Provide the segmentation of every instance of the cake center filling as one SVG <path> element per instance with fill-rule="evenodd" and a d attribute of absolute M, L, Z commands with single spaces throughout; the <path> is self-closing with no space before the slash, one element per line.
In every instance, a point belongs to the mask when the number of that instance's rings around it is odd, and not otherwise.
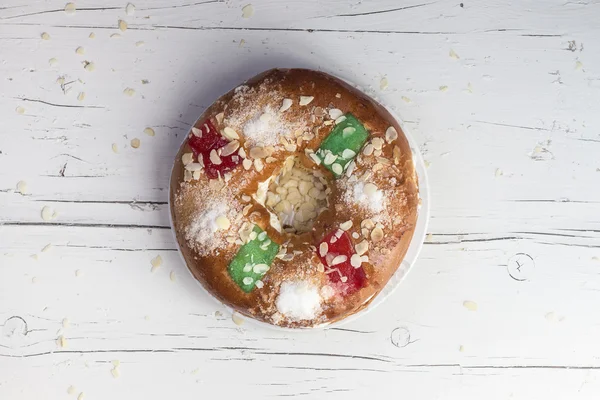
<path fill-rule="evenodd" d="M 277 231 L 298 234 L 310 231 L 319 215 L 328 208 L 330 190 L 328 183 L 321 171 L 308 169 L 302 165 L 298 157 L 292 156 L 286 159 L 280 172 L 266 181 L 262 188 L 266 193 L 262 196 L 256 197 L 264 197 L 264 205 L 271 214 L 271 224 Z"/>

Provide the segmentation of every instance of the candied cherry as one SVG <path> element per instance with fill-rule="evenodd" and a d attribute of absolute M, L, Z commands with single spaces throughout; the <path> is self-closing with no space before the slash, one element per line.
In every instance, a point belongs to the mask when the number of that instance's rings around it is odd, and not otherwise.
<path fill-rule="evenodd" d="M 321 261 L 325 266 L 327 275 L 334 288 L 344 295 L 348 295 L 357 291 L 366 286 L 367 281 L 366 274 L 362 266 L 356 268 L 351 265 L 351 257 L 355 252 L 350 238 L 347 232 L 338 229 L 325 236 L 319 244 L 317 251 L 319 257 Z M 333 260 L 338 256 L 346 256 L 346 260 L 336 265 L 331 265 Z M 321 243 L 327 243 L 327 253 L 322 257 L 320 253 L 320 247 Z"/>
<path fill-rule="evenodd" d="M 196 158 L 202 157 L 202 161 L 206 175 L 211 179 L 215 179 L 227 172 L 232 170 L 242 161 L 236 152 L 227 156 L 220 156 L 220 164 L 216 164 L 211 161 L 210 154 L 214 149 L 216 151 L 230 142 L 220 134 L 211 121 L 208 118 L 199 128 L 201 135 L 190 134 L 188 141 L 190 147 Z"/>

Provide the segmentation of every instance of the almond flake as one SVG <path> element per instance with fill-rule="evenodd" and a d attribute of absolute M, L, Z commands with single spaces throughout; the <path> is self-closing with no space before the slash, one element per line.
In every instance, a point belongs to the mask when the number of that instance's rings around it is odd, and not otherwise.
<path fill-rule="evenodd" d="M 84 92 L 80 92 L 77 97 L 77 100 L 80 101 L 84 101 L 85 97 L 86 97 L 86 93 Z"/>
<path fill-rule="evenodd" d="M 243 159 L 247 158 L 246 157 L 246 153 L 243 147 L 241 147 L 238 152 L 238 155 Z"/>
<path fill-rule="evenodd" d="M 255 283 L 255 286 L 259 289 L 263 288 L 264 284 L 261 280 L 257 280 Z"/>
<path fill-rule="evenodd" d="M 41 35 L 41 38 L 44 40 L 50 40 L 50 36 L 47 32 L 43 32 Z"/>
<path fill-rule="evenodd" d="M 192 172 L 193 178 L 195 180 L 199 180 L 201 176 L 201 170 L 197 170 Z"/>
<path fill-rule="evenodd" d="M 255 159 L 254 162 L 254 166 L 257 172 L 261 172 L 263 170 L 264 166 L 264 165 L 261 159 Z"/>
<path fill-rule="evenodd" d="M 269 266 L 267 264 L 261 263 L 262 264 L 258 264 L 254 265 L 252 269 L 255 274 L 264 274 L 269 270 Z"/>
<path fill-rule="evenodd" d="M 267 154 L 266 150 L 262 147 L 256 146 L 258 147 L 252 147 L 249 152 L 250 157 L 258 159 L 263 158 L 267 156 Z"/>
<path fill-rule="evenodd" d="M 123 20 L 119 20 L 118 22 L 118 26 L 120 30 L 124 32 L 125 31 L 127 30 L 128 26 L 127 22 Z"/>
<path fill-rule="evenodd" d="M 315 164 L 319 165 L 321 164 L 321 160 L 316 154 L 311 152 L 310 154 L 309 152 L 309 156 Z"/>
<path fill-rule="evenodd" d="M 16 188 L 17 192 L 23 195 L 27 194 L 27 183 L 24 181 L 19 181 L 17 184 Z"/>
<path fill-rule="evenodd" d="M 356 154 L 353 150 L 349 149 L 344 149 L 342 153 L 342 158 L 348 160 L 348 159 L 352 159 Z"/>
<path fill-rule="evenodd" d="M 240 146 L 239 141 L 235 140 L 233 140 L 226 145 L 222 147 L 221 157 L 222 156 L 228 156 L 234 153 L 239 147 Z"/>
<path fill-rule="evenodd" d="M 324 165 L 330 165 L 334 163 L 338 157 L 338 156 L 330 152 L 327 152 L 323 161 Z"/>
<path fill-rule="evenodd" d="M 153 272 L 161 266 L 163 262 L 162 257 L 159 255 L 156 256 L 156 257 L 151 260 L 151 272 Z"/>
<path fill-rule="evenodd" d="M 334 257 L 330 265 L 333 266 L 346 262 L 348 258 L 346 255 L 339 255 L 335 257 Z"/>
<path fill-rule="evenodd" d="M 76 11 L 76 5 L 73 3 L 71 2 L 66 4 L 64 9 L 65 13 L 69 15 L 73 15 Z"/>
<path fill-rule="evenodd" d="M 467 310 L 472 311 L 477 311 L 478 307 L 478 305 L 476 302 L 469 300 L 467 300 L 463 302 L 463 305 Z"/>
<path fill-rule="evenodd" d="M 63 348 L 67 347 L 67 342 L 66 338 L 62 335 L 60 335 L 57 340 L 57 343 L 59 347 Z"/>
<path fill-rule="evenodd" d="M 235 140 L 239 139 L 239 136 L 237 132 L 231 128 L 229 127 L 225 127 L 223 131 L 223 136 L 230 140 Z"/>
<path fill-rule="evenodd" d="M 384 236 L 384 234 L 382 229 L 378 227 L 376 227 L 371 233 L 371 240 L 375 243 L 376 243 L 382 240 Z"/>
<path fill-rule="evenodd" d="M 440 86 L 439 89 L 440 91 L 445 92 L 448 90 L 448 86 Z"/>
<path fill-rule="evenodd" d="M 244 161 L 242 163 L 245 170 L 250 170 L 253 164 L 252 160 L 248 159 L 244 159 Z"/>
<path fill-rule="evenodd" d="M 393 126 L 391 126 L 386 130 L 385 137 L 387 142 L 390 143 L 398 138 L 398 134 L 396 130 Z"/>
<path fill-rule="evenodd" d="M 191 130 L 194 136 L 201 138 L 202 137 L 202 133 L 201 129 L 194 127 L 192 127 Z"/>
<path fill-rule="evenodd" d="M 349 127 L 344 128 L 342 132 L 342 137 L 345 138 L 346 138 L 353 134 L 356 130 L 354 127 L 349 126 Z"/>
<path fill-rule="evenodd" d="M 84 47 L 80 46 L 76 48 L 75 52 L 79 55 L 83 55 L 85 52 L 85 51 Z"/>
<path fill-rule="evenodd" d="M 370 197 L 374 195 L 378 189 L 377 186 L 371 183 L 368 183 L 364 185 L 364 187 L 363 191 L 366 196 Z"/>
<path fill-rule="evenodd" d="M 211 149 L 209 160 L 215 165 L 220 165 L 222 162 L 221 158 L 220 158 L 215 149 L 213 149 L 212 151 Z"/>
<path fill-rule="evenodd" d="M 132 148 L 136 149 L 140 147 L 141 144 L 140 139 L 136 138 L 133 138 L 130 143 Z"/>
<path fill-rule="evenodd" d="M 182 156 L 182 162 L 185 167 L 193 162 L 193 153 L 184 153 Z"/>
<path fill-rule="evenodd" d="M 95 71 L 95 64 L 92 62 L 86 62 L 88 61 L 84 62 L 84 69 L 89 72 L 91 72 Z"/>
<path fill-rule="evenodd" d="M 346 276 L 342 276 L 340 279 L 342 283 L 343 281 L 343 283 L 347 282 L 348 278 Z"/>
<path fill-rule="evenodd" d="M 193 173 L 194 172 L 202 170 L 202 165 L 199 163 L 194 163 L 192 162 L 186 165 L 185 166 L 185 170 Z"/>
<path fill-rule="evenodd" d="M 301 106 L 305 106 L 309 104 L 314 100 L 314 96 L 300 96 L 299 105 Z"/>
<path fill-rule="evenodd" d="M 254 10 L 252 4 L 246 4 L 242 9 L 242 17 L 245 18 L 249 18 L 254 14 Z"/>
<path fill-rule="evenodd" d="M 279 112 L 284 112 L 286 111 L 292 106 L 293 102 L 291 99 L 287 98 L 285 100 L 284 98 L 281 106 L 279 110 Z"/>
<path fill-rule="evenodd" d="M 330 109 L 328 114 L 331 119 L 335 120 L 344 114 L 343 113 L 341 110 L 340 110 L 336 108 L 332 109 Z"/>
<path fill-rule="evenodd" d="M 321 257 L 325 257 L 325 256 L 328 252 L 328 246 L 327 242 L 322 242 L 319 247 L 319 253 Z"/>
<path fill-rule="evenodd" d="M 129 16 L 133 16 L 135 12 L 135 6 L 133 4 L 129 3 L 128 3 L 125 9 L 126 15 Z"/>
<path fill-rule="evenodd" d="M 458 59 L 460 58 L 456 52 L 452 49 L 450 49 L 449 54 L 450 57 L 454 59 Z"/>
<path fill-rule="evenodd" d="M 237 312 L 234 312 L 232 315 L 232 320 L 235 324 L 239 326 L 243 325 L 244 321 L 244 320 L 241 314 Z"/>
<path fill-rule="evenodd" d="M 361 258 L 358 254 L 353 254 L 351 257 L 350 261 L 351 265 L 355 268 L 359 268 L 360 267 L 362 263 Z"/>
<path fill-rule="evenodd" d="M 334 121 L 336 125 L 346 120 L 346 116 L 343 115 L 339 117 Z M 326 126 L 328 124 L 326 123 L 331 121 L 326 121 L 325 121 Z"/>
<path fill-rule="evenodd" d="M 146 128 L 142 131 L 147 135 L 152 137 L 155 136 L 155 132 L 154 129 L 153 129 L 149 127 Z"/>
<path fill-rule="evenodd" d="M 244 285 L 251 285 L 254 281 L 255 280 L 251 277 L 247 277 L 249 276 L 245 277 L 244 277 L 242 281 Z"/>
<path fill-rule="evenodd" d="M 332 171 L 337 175 L 341 175 L 343 172 L 343 168 L 340 164 L 336 163 L 333 163 L 331 167 Z"/>
<path fill-rule="evenodd" d="M 57 212 L 52 209 L 52 208 L 48 206 L 44 206 L 41 212 L 41 216 L 44 221 L 50 221 L 54 219 L 58 216 Z"/>
<path fill-rule="evenodd" d="M 383 146 L 384 142 L 382 138 L 377 137 L 372 139 L 372 144 L 375 150 L 381 150 Z"/>
<path fill-rule="evenodd" d="M 366 240 L 362 240 L 364 241 L 358 243 L 355 247 L 355 249 L 358 255 L 362 255 L 368 251 L 369 245 L 367 241 Z"/>
<path fill-rule="evenodd" d="M 135 94 L 135 90 L 133 88 L 129 88 L 124 89 L 123 93 L 127 96 L 129 97 L 133 97 Z"/>
<path fill-rule="evenodd" d="M 218 228 L 219 229 L 223 230 L 227 230 L 230 228 L 231 224 L 229 220 L 226 216 L 222 215 L 216 218 L 215 222 Z"/>
<path fill-rule="evenodd" d="M 344 231 L 348 231 L 352 227 L 353 223 L 352 220 L 349 220 L 341 224 L 340 225 L 340 229 Z"/>
<path fill-rule="evenodd" d="M 19 107 L 16 107 L 15 111 L 19 114 L 24 114 L 25 110 L 22 106 L 17 106 Z"/>

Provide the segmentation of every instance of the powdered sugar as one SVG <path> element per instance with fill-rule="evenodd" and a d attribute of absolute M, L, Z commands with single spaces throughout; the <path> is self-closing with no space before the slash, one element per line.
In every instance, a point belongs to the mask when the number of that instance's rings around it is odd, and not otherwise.
<path fill-rule="evenodd" d="M 280 144 L 280 135 L 293 138 L 295 131 L 306 129 L 306 121 L 302 118 L 295 117 L 290 111 L 280 112 L 283 98 L 278 89 L 273 87 L 271 81 L 267 81 L 256 87 L 241 86 L 235 89 L 235 93 L 228 107 L 236 112 L 230 113 L 225 109 L 224 125 L 229 127 L 242 134 L 247 146 L 276 146 Z"/>
<path fill-rule="evenodd" d="M 273 110 L 270 106 L 266 106 L 264 109 L 254 114 L 252 118 L 245 123 L 243 129 L 243 133 L 246 139 L 252 144 L 264 146 L 275 145 L 279 142 L 278 135 L 289 130 L 285 125 L 282 119 L 279 118 L 279 113 Z"/>
<path fill-rule="evenodd" d="M 281 284 L 279 295 L 276 300 L 276 306 L 278 311 L 284 316 L 293 321 L 312 320 L 317 317 L 321 310 L 321 303 L 322 299 L 320 295 L 317 287 L 306 281 L 296 281 L 294 282 L 286 281 Z"/>
<path fill-rule="evenodd" d="M 195 243 L 197 248 L 201 249 L 207 252 L 211 251 L 222 245 L 222 235 L 217 233 L 219 229 L 217 222 L 217 218 L 227 215 L 229 210 L 227 204 L 219 201 L 215 201 L 202 208 L 200 212 L 193 216 L 185 231 L 185 236 L 187 240 Z"/>
<path fill-rule="evenodd" d="M 348 188 L 345 194 L 345 200 L 348 202 L 352 202 L 364 208 L 376 213 L 383 211 L 385 204 L 385 199 L 383 191 L 379 189 L 373 191 L 365 190 L 368 184 L 360 180 L 357 180 L 353 182 L 348 182 Z"/>

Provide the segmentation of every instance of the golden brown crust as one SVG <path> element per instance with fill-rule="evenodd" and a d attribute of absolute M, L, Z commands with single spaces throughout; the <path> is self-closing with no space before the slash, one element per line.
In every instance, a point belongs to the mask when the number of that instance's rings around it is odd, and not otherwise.
<path fill-rule="evenodd" d="M 264 72 L 223 96 L 201 116 L 195 125 L 198 129 L 207 118 L 220 130 L 229 127 L 239 133 L 241 143 L 247 154 L 254 145 L 267 147 L 271 158 L 262 160 L 264 167 L 259 173 L 253 165 L 249 171 L 240 165 L 230 175 L 227 182 L 208 179 L 204 174 L 185 183 L 182 156 L 191 151 L 186 140 L 177 154 L 171 178 L 170 193 L 171 212 L 178 242 L 188 267 L 205 288 L 223 302 L 242 313 L 263 321 L 289 327 L 311 326 L 340 320 L 364 308 L 386 284 L 400 264 L 408 248 L 417 218 L 418 185 L 409 145 L 399 125 L 386 109 L 356 89 L 336 78 L 320 72 L 301 69 L 275 69 Z M 367 276 L 368 285 L 352 295 L 322 299 L 321 312 L 313 319 L 295 319 L 282 316 L 275 304 L 282 281 L 309 281 L 318 288 L 327 285 L 329 279 L 321 269 L 315 248 L 324 236 L 349 219 L 353 226 L 348 232 L 361 237 L 352 239 L 354 245 L 366 238 L 371 245 L 368 252 L 369 262 L 362 264 Z M 259 183 L 279 172 L 286 158 L 294 153 L 307 168 L 322 171 L 331 189 L 329 208 L 318 216 L 311 231 L 301 234 L 280 233 L 269 224 L 270 214 L 253 198 L 248 204 L 242 197 L 255 195 Z M 287 243 L 287 253 L 296 255 L 290 262 L 277 258 L 263 279 L 264 287 L 245 294 L 229 277 L 227 267 L 239 248 L 239 243 L 230 243 L 245 221 L 251 221 L 267 231 L 269 237 L 279 244 Z M 332 108 L 352 113 L 370 133 L 367 143 L 381 148 L 368 156 L 361 152 L 355 160 L 356 166 L 352 175 L 334 179 L 326 169 L 315 164 L 305 153 L 306 149 L 316 150 L 334 126 L 328 114 Z M 227 217 L 231 222 L 231 228 L 212 235 L 209 242 L 198 243 L 194 238 L 193 219 L 202 211 L 217 204 L 227 204 Z M 383 210 L 375 210 L 355 201 L 353 187 L 358 182 L 372 182 L 383 194 Z M 277 113 L 284 99 L 291 99 L 294 103 L 288 111 L 277 114 L 282 120 L 268 126 L 278 131 L 268 136 L 248 124 L 267 108 Z M 374 224 L 383 228 L 383 239 L 375 244 L 370 238 Z M 386 132 L 390 126 L 396 129 L 397 138 L 386 141 Z M 300 96 L 314 96 L 309 105 L 298 105 Z M 251 134 L 244 137 L 244 129 Z"/>

